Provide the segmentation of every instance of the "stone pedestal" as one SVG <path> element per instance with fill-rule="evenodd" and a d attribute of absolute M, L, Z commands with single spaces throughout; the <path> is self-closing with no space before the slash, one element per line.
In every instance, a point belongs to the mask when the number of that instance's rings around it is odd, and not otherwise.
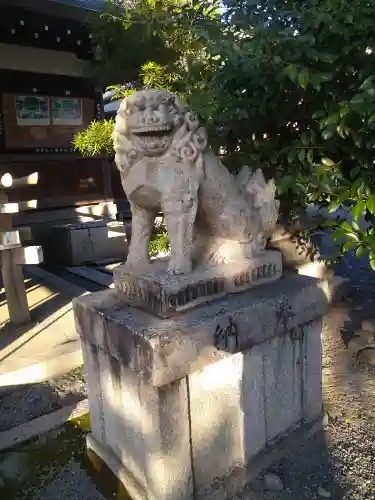
<path fill-rule="evenodd" d="M 145 309 L 161 317 L 168 317 L 196 306 L 222 297 L 228 294 L 241 292 L 260 285 L 274 282 L 282 277 L 282 263 L 280 251 L 267 251 L 251 259 L 229 264 L 214 264 L 208 265 L 202 264 L 186 275 L 167 276 L 168 257 L 159 258 L 150 263 L 148 269 L 141 275 L 132 273 L 124 264 L 113 270 L 115 287 L 120 297 L 128 304 Z"/>
<path fill-rule="evenodd" d="M 299 426 L 320 417 L 322 407 L 321 376 L 321 344 L 322 318 L 328 303 L 326 295 L 318 281 L 312 278 L 296 275 L 238 294 L 230 295 L 165 319 L 124 303 L 115 290 L 100 292 L 74 300 L 76 326 L 81 338 L 88 386 L 92 433 L 88 439 L 88 446 L 103 459 L 125 485 L 132 497 L 154 500 L 181 500 L 211 498 L 228 498 L 241 488 L 251 475 L 251 465 L 256 457 L 279 438 Z"/>

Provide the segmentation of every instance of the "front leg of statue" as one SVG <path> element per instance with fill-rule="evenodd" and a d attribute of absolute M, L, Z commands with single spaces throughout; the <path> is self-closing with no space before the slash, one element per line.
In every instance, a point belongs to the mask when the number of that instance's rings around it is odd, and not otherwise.
<path fill-rule="evenodd" d="M 197 210 L 197 198 L 181 192 L 179 200 L 170 198 L 164 201 L 163 208 L 167 226 L 170 245 L 170 257 L 168 267 L 168 274 L 185 274 L 191 272 L 192 268 L 192 256 L 193 244 L 194 226 Z"/>
<path fill-rule="evenodd" d="M 149 264 L 148 248 L 155 218 L 155 214 L 154 211 L 147 210 L 132 203 L 131 207 L 132 215 L 132 231 L 128 254 L 125 265 L 133 270 L 138 269 L 143 269 Z"/>

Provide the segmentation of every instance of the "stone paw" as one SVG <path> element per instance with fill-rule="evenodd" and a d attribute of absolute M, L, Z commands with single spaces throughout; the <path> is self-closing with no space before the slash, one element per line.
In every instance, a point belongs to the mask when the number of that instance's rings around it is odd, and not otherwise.
<path fill-rule="evenodd" d="M 226 264 L 230 262 L 231 260 L 225 253 L 225 252 L 218 251 L 211 255 L 210 262 L 212 262 L 214 264 Z"/>
<path fill-rule="evenodd" d="M 167 274 L 170 275 L 178 275 L 187 274 L 191 272 L 192 270 L 192 262 L 187 260 L 179 261 L 170 260 L 168 267 Z"/>
<path fill-rule="evenodd" d="M 128 256 L 124 264 L 124 267 L 128 270 L 132 272 L 139 272 L 145 269 L 149 266 L 149 261 L 147 260 L 136 258 L 130 258 L 130 260 Z"/>
<path fill-rule="evenodd" d="M 245 257 L 244 248 L 239 244 L 235 242 L 231 242 L 220 245 L 220 247 L 213 251 L 210 257 L 210 262 L 216 264 L 227 264 L 231 262 L 242 261 Z"/>

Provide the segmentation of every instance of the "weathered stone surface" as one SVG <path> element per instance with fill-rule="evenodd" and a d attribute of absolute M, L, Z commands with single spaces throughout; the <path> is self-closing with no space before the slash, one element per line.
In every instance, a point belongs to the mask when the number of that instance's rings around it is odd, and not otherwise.
<path fill-rule="evenodd" d="M 165 90 L 142 90 L 124 99 L 118 111 L 113 135 L 116 164 L 120 172 L 122 185 L 131 205 L 132 215 L 132 236 L 126 266 L 141 274 L 148 263 L 148 245 L 156 213 L 161 210 L 164 214 L 167 225 L 171 252 L 167 270 L 171 274 L 185 274 L 191 272 L 195 263 L 224 263 L 242 261 L 264 251 L 267 238 L 271 235 L 278 216 L 279 202 L 275 200 L 275 186 L 273 181 L 266 182 L 260 169 L 253 173 L 245 166 L 235 179 L 208 147 L 207 131 L 200 123 L 198 117 L 184 107 L 177 96 Z"/>
<path fill-rule="evenodd" d="M 118 292 L 120 298 L 131 305 L 141 307 L 162 317 L 168 317 L 203 303 L 211 301 L 231 293 L 241 292 L 259 285 L 276 281 L 282 276 L 281 253 L 269 251 L 251 259 L 230 264 L 220 264 L 208 266 L 200 266 L 190 273 L 184 275 L 170 276 L 166 274 L 167 261 L 165 258 L 154 260 L 144 274 L 133 273 L 126 265 L 118 266 L 114 271 L 115 288 Z"/>
<path fill-rule="evenodd" d="M 319 417 L 322 413 L 322 348 L 322 343 L 321 334 L 323 326 L 322 319 L 319 318 L 300 327 L 301 339 L 303 346 L 303 355 L 301 359 L 303 370 L 303 418 L 306 423 Z"/>
<path fill-rule="evenodd" d="M 272 283 L 236 294 L 227 295 L 203 306 L 185 310 L 168 318 L 162 318 L 126 303 L 115 290 L 107 290 L 73 300 L 76 325 L 83 346 L 93 434 L 87 443 L 135 493 L 136 497 L 154 500 L 222 500 L 230 498 L 242 489 L 251 476 L 253 464 L 284 436 L 318 414 L 322 405 L 321 382 L 321 319 L 327 308 L 330 292 L 325 283 L 305 276 L 291 275 Z M 158 282 L 173 290 L 173 279 L 162 272 Z M 190 273 L 176 279 L 177 283 L 189 283 Z M 137 276 L 139 282 L 150 278 Z"/>
<path fill-rule="evenodd" d="M 227 358 L 196 372 L 189 376 L 192 448 L 196 488 L 200 490 L 215 478 L 225 475 L 239 465 L 243 466 L 254 456 L 266 446 L 265 413 L 263 367 L 262 351 L 259 345 L 250 350 Z"/>
<path fill-rule="evenodd" d="M 192 476 L 189 439 L 189 419 L 186 379 L 177 380 L 166 387 L 156 388 L 147 383 L 132 370 L 120 364 L 118 360 L 101 348 L 95 350 L 84 340 L 82 346 L 86 353 L 84 361 L 89 361 L 90 367 L 86 373 L 89 389 L 90 414 L 92 423 L 92 435 L 95 441 L 92 450 L 96 451 L 95 442 L 99 443 L 104 454 L 109 457 L 114 455 L 117 461 L 131 476 L 141 489 L 148 492 L 148 498 L 158 500 L 184 499 L 189 500 L 193 498 Z"/>
<path fill-rule="evenodd" d="M 191 309 L 178 316 L 167 319 L 158 318 L 143 311 L 127 305 L 117 298 L 114 291 L 106 291 L 75 299 L 73 303 L 77 331 L 83 339 L 93 345 L 105 350 L 135 372 L 143 374 L 150 383 L 156 386 L 164 385 L 226 357 L 232 353 L 245 350 L 255 345 L 273 338 L 322 316 L 327 308 L 327 297 L 323 284 L 311 278 L 295 275 L 279 280 L 271 285 L 267 285 L 239 294 L 228 296 L 211 303 L 202 308 Z"/>
<path fill-rule="evenodd" d="M 84 376 L 86 381 L 91 381 L 87 385 L 88 396 L 90 408 L 90 425 L 93 436 L 99 441 L 105 443 L 106 439 L 103 405 L 103 393 L 101 387 L 101 376 L 98 355 L 98 347 L 87 342 L 83 339 L 81 339 L 84 365 Z"/>
<path fill-rule="evenodd" d="M 263 348 L 265 381 L 265 402 L 266 436 L 268 442 L 284 433 L 297 422 L 301 421 L 302 417 L 302 405 L 301 394 L 302 384 L 301 357 L 301 350 L 300 337 L 293 339 L 291 335 L 285 335 L 281 337 L 275 337 L 265 343 Z"/>

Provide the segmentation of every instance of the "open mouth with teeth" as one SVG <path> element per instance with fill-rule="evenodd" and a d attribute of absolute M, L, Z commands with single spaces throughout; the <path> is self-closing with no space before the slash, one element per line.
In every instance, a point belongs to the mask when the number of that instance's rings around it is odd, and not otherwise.
<path fill-rule="evenodd" d="M 168 146 L 170 142 L 171 138 L 172 126 L 166 126 L 151 128 L 141 128 L 133 129 L 132 132 L 133 137 L 136 141 L 139 147 L 146 151 L 150 153 L 159 153 L 164 151 Z"/>

